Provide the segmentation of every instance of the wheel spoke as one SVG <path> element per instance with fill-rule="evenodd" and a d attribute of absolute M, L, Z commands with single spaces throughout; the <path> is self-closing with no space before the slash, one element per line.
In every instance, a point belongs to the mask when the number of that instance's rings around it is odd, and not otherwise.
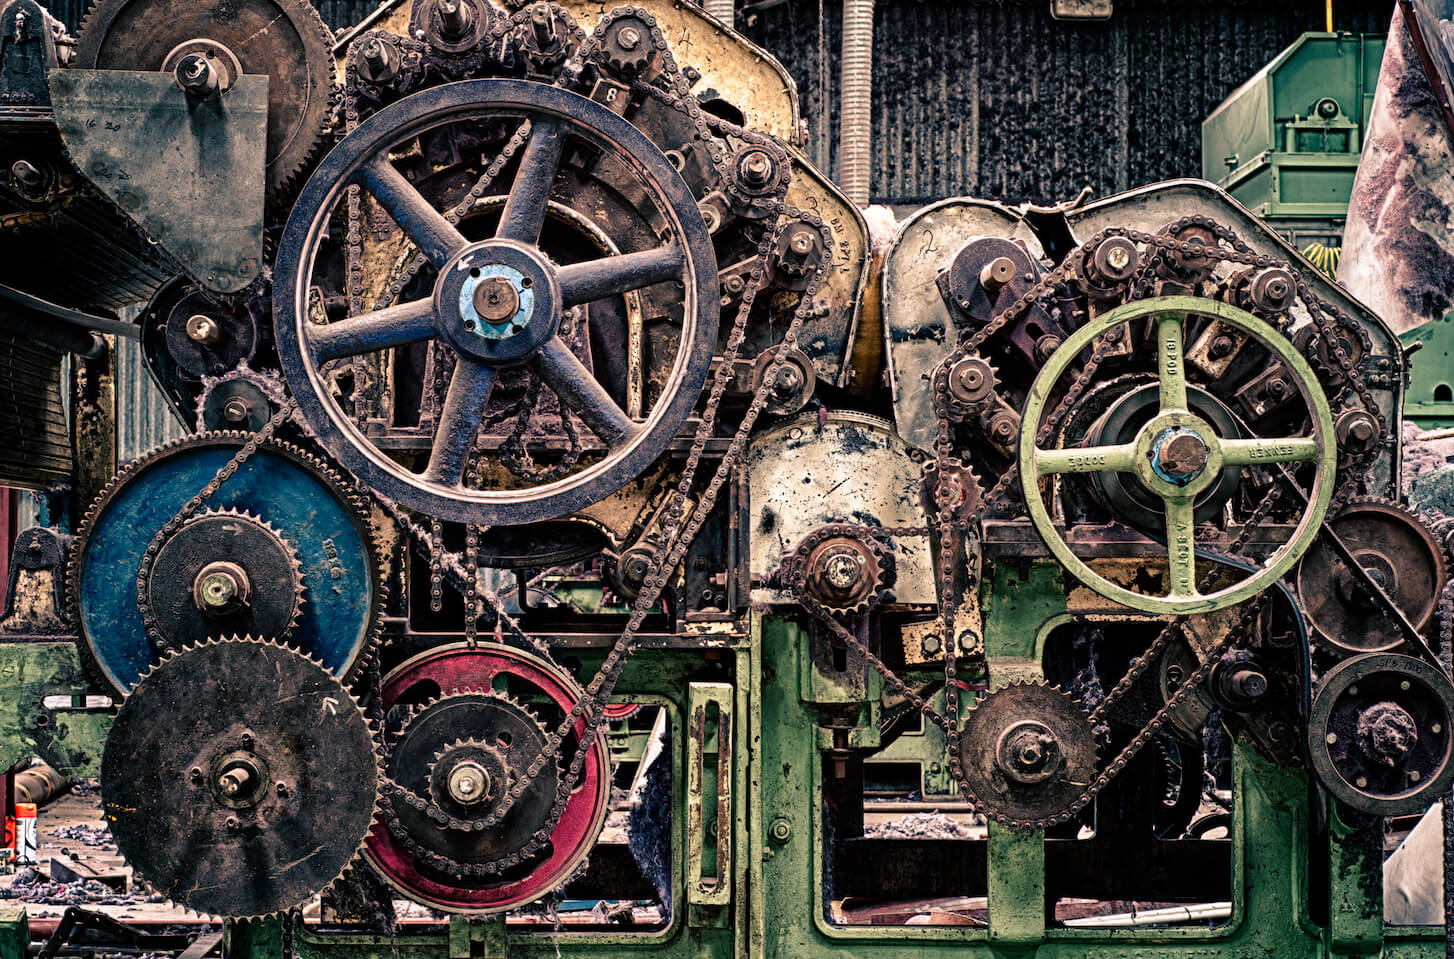
<path fill-rule="evenodd" d="M 362 354 L 409 344 L 430 338 L 436 334 L 433 301 L 427 299 L 399 305 L 323 325 L 307 326 L 307 342 L 316 363 L 321 364 L 330 360 Z"/>
<path fill-rule="evenodd" d="M 641 430 L 640 425 L 631 420 L 594 376 L 559 338 L 555 337 L 545 343 L 531 361 L 532 368 L 554 391 L 563 403 L 577 414 L 600 439 L 613 449 L 633 439 Z"/>
<path fill-rule="evenodd" d="M 1183 349 L 1183 329 L 1184 317 L 1169 314 L 1160 316 L 1157 320 L 1157 346 L 1160 395 L 1160 408 L 1162 412 L 1176 410 L 1185 411 L 1187 407 L 1185 368 Z"/>
<path fill-rule="evenodd" d="M 496 376 L 494 368 L 461 356 L 453 373 L 439 417 L 429 461 L 423 476 L 427 480 L 452 486 L 460 485 L 466 460 L 490 397 Z"/>
<path fill-rule="evenodd" d="M 1169 596 L 1173 598 L 1188 598 L 1198 596 L 1196 578 L 1194 502 L 1189 498 L 1166 498 L 1164 502 L 1170 585 Z"/>
<path fill-rule="evenodd" d="M 533 120 L 529 141 L 522 155 L 518 172 L 504 207 L 496 234 L 498 238 L 533 244 L 538 242 L 546 215 L 550 192 L 562 155 L 565 137 L 555 122 L 544 120 Z"/>
<path fill-rule="evenodd" d="M 441 267 L 468 242 L 458 229 L 427 201 L 418 191 L 389 161 L 386 155 L 378 155 L 357 172 L 357 179 L 389 213 L 394 220 L 436 267 Z"/>
<path fill-rule="evenodd" d="M 1227 439 L 1220 441 L 1224 465 L 1243 466 L 1270 463 L 1303 462 L 1316 461 L 1320 451 L 1318 441 L 1312 437 L 1293 437 L 1263 438 L 1259 437 L 1247 439 Z"/>
<path fill-rule="evenodd" d="M 1135 444 L 1081 448 L 1035 449 L 1035 467 L 1037 475 L 1068 473 L 1129 472 L 1134 471 Z"/>
<path fill-rule="evenodd" d="M 563 305 L 571 306 L 638 289 L 673 278 L 679 278 L 685 261 L 680 247 L 674 243 L 666 246 L 624 255 L 612 256 L 562 267 L 557 274 Z"/>

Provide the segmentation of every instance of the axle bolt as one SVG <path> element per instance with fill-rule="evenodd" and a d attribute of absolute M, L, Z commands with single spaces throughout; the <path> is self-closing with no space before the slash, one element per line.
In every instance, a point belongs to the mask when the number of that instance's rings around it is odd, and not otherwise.
<path fill-rule="evenodd" d="M 185 330 L 189 338 L 198 343 L 205 346 L 215 345 L 221 338 L 221 327 L 215 320 L 203 314 L 193 314 L 186 322 Z"/>

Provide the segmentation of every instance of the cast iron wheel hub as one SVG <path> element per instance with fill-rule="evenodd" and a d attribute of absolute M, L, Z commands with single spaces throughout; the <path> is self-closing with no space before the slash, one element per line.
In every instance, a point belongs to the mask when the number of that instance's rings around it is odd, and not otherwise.
<path fill-rule="evenodd" d="M 556 335 L 561 316 L 560 291 L 555 279 L 555 268 L 538 249 L 507 240 L 489 240 L 466 247 L 440 272 L 435 289 L 435 306 L 444 337 L 456 351 L 495 367 L 523 363 Z"/>
<path fill-rule="evenodd" d="M 1018 829 L 1066 820 L 1070 809 L 1096 775 L 1097 737 L 1088 717 L 1074 699 L 1056 687 L 1038 682 L 1015 682 L 992 690 L 967 713 L 960 740 L 964 782 L 986 815 Z"/>
<path fill-rule="evenodd" d="M 1006 729 L 997 742 L 995 756 L 997 766 L 1004 775 L 1020 784 L 1031 785 L 1046 780 L 1059 771 L 1064 762 L 1060 741 L 1051 728 L 1038 720 L 1025 720 Z"/>
<path fill-rule="evenodd" d="M 1326 790 L 1347 807 L 1373 816 L 1397 816 L 1421 812 L 1454 783 L 1454 729 L 1454 686 L 1442 671 L 1417 658 L 1393 653 L 1374 653 L 1347 658 L 1324 676 L 1314 696 L 1307 729 L 1310 766 Z"/>
<path fill-rule="evenodd" d="M 1163 480 L 1181 486 L 1189 484 L 1199 476 L 1207 464 L 1209 448 L 1206 442 L 1195 429 L 1183 427 L 1171 427 L 1158 434 L 1151 446 L 1151 461 L 1154 472 Z"/>

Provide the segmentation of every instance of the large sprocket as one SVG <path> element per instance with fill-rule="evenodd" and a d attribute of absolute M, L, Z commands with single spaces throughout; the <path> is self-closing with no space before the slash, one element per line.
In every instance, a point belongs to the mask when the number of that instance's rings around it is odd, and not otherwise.
<path fill-rule="evenodd" d="M 276 439 L 261 444 L 204 505 L 207 509 L 150 553 L 156 534 L 227 465 L 249 439 L 248 433 L 214 432 L 188 436 L 147 453 L 122 470 L 102 492 L 81 525 L 72 552 L 68 588 L 83 657 L 98 681 L 123 695 L 159 658 L 161 653 L 204 640 L 268 627 L 269 639 L 282 639 L 318 659 L 339 677 L 348 678 L 364 662 L 380 627 L 385 587 L 382 560 L 368 516 L 350 486 L 320 459 Z M 252 620 L 226 609 L 220 616 L 157 615 L 156 602 L 192 602 L 207 567 L 222 563 L 236 565 L 255 589 L 287 587 L 309 584 L 308 602 L 290 603 L 277 615 L 263 615 L 279 596 L 256 597 Z M 225 527 L 229 509 L 247 514 L 246 530 L 274 546 L 244 557 L 231 547 L 233 537 L 194 536 L 201 521 Z M 181 565 L 161 563 L 184 533 L 189 555 Z M 161 569 L 184 572 L 192 581 L 182 584 L 151 581 Z M 139 576 L 145 570 L 148 587 L 138 592 Z"/>
<path fill-rule="evenodd" d="M 123 703 L 108 734 L 101 775 L 104 815 L 121 854 L 159 893 L 182 906 L 213 916 L 243 918 L 271 915 L 299 906 L 337 879 L 359 852 L 375 815 L 378 793 L 377 752 L 373 730 L 353 696 L 319 663 L 277 644 L 233 638 L 189 648 L 167 658 L 145 675 Z"/>
<path fill-rule="evenodd" d="M 319 13 L 307 0 L 223 0 L 181 4 L 165 0 L 95 0 L 81 23 L 72 66 L 91 69 L 159 71 L 170 68 L 169 58 L 180 46 L 201 40 L 230 50 L 245 74 L 266 74 L 269 79 L 265 178 L 269 196 L 283 195 L 322 144 L 331 106 L 333 83 L 332 41 Z"/>
<path fill-rule="evenodd" d="M 990 691 L 967 715 L 960 743 L 964 780 L 986 816 L 1017 828 L 1044 827 L 1068 810 L 1095 779 L 1097 747 L 1095 729 L 1076 701 L 1058 688 L 1042 683 L 1014 682 Z"/>

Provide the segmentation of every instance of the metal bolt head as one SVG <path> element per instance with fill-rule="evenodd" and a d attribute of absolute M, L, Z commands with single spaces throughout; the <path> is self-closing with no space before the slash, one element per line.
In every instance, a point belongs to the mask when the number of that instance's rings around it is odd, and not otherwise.
<path fill-rule="evenodd" d="M 40 169 L 30 162 L 24 159 L 18 159 L 11 165 L 11 176 L 18 184 L 31 189 L 37 189 L 44 184 L 44 174 Z"/>
<path fill-rule="evenodd" d="M 247 422 L 251 415 L 252 409 L 251 404 L 239 397 L 235 397 L 228 400 L 224 405 L 221 412 L 224 420 L 230 424 L 239 425 Z"/>
<path fill-rule="evenodd" d="M 1209 353 L 1212 358 L 1217 359 L 1224 358 L 1231 354 L 1236 345 L 1234 339 L 1230 336 L 1226 334 L 1219 334 L 1213 340 L 1209 348 Z"/>
<path fill-rule="evenodd" d="M 774 381 L 774 389 L 779 395 L 789 396 L 797 392 L 803 384 L 803 377 L 802 372 L 795 364 L 785 363 L 777 371 Z"/>
<path fill-rule="evenodd" d="M 991 292 L 998 291 L 1012 280 L 1016 273 L 1016 267 L 1014 261 L 1006 256 L 1000 256 L 992 260 L 981 270 L 980 277 L 981 285 Z"/>
<path fill-rule="evenodd" d="M 520 308 L 519 294 L 512 283 L 505 277 L 501 276 L 484 277 L 475 288 L 473 296 L 473 304 L 477 313 L 489 323 L 498 324 L 515 316 Z"/>
<path fill-rule="evenodd" d="M 455 801 L 465 805 L 475 804 L 486 798 L 489 781 L 489 776 L 480 764 L 472 761 L 459 762 L 449 773 L 447 787 L 449 794 Z"/>
<path fill-rule="evenodd" d="M 770 829 L 770 834 L 774 840 L 780 843 L 786 843 L 791 837 L 791 823 L 785 818 L 779 817 L 774 819 Z"/>
<path fill-rule="evenodd" d="M 802 231 L 798 231 L 792 238 L 789 245 L 792 252 L 801 256 L 805 256 L 812 252 L 813 248 L 813 237 L 807 230 Z"/>
<path fill-rule="evenodd" d="M 617 43 L 622 49 L 630 51 L 635 49 L 641 44 L 641 36 L 638 30 L 633 27 L 624 27 L 617 33 Z"/>
<path fill-rule="evenodd" d="M 179 87 L 190 96 L 202 98 L 211 96 L 219 90 L 220 75 L 208 56 L 201 53 L 192 53 L 184 56 L 179 60 L 174 71 L 174 77 Z"/>
<path fill-rule="evenodd" d="M 186 320 L 185 330 L 189 338 L 196 342 L 205 346 L 215 345 L 221 338 L 221 327 L 215 320 L 203 314 L 194 314 Z"/>
<path fill-rule="evenodd" d="M 825 565 L 824 575 L 828 583 L 837 590 L 847 591 L 856 583 L 864 564 L 863 558 L 853 553 L 842 552 L 830 556 Z"/>
<path fill-rule="evenodd" d="M 214 609 L 221 609 L 229 606 L 237 592 L 237 585 L 233 579 L 224 573 L 217 572 L 204 577 L 198 590 L 205 606 Z"/>
<path fill-rule="evenodd" d="M 1118 270 L 1123 269 L 1127 266 L 1130 261 L 1130 255 L 1128 250 L 1118 245 L 1110 250 L 1107 255 L 1107 263 L 1113 268 Z"/>
<path fill-rule="evenodd" d="M 751 149 L 742 156 L 738 168 L 741 175 L 748 185 L 755 187 L 761 187 L 766 185 L 771 181 L 774 165 L 770 156 L 763 149 Z"/>

